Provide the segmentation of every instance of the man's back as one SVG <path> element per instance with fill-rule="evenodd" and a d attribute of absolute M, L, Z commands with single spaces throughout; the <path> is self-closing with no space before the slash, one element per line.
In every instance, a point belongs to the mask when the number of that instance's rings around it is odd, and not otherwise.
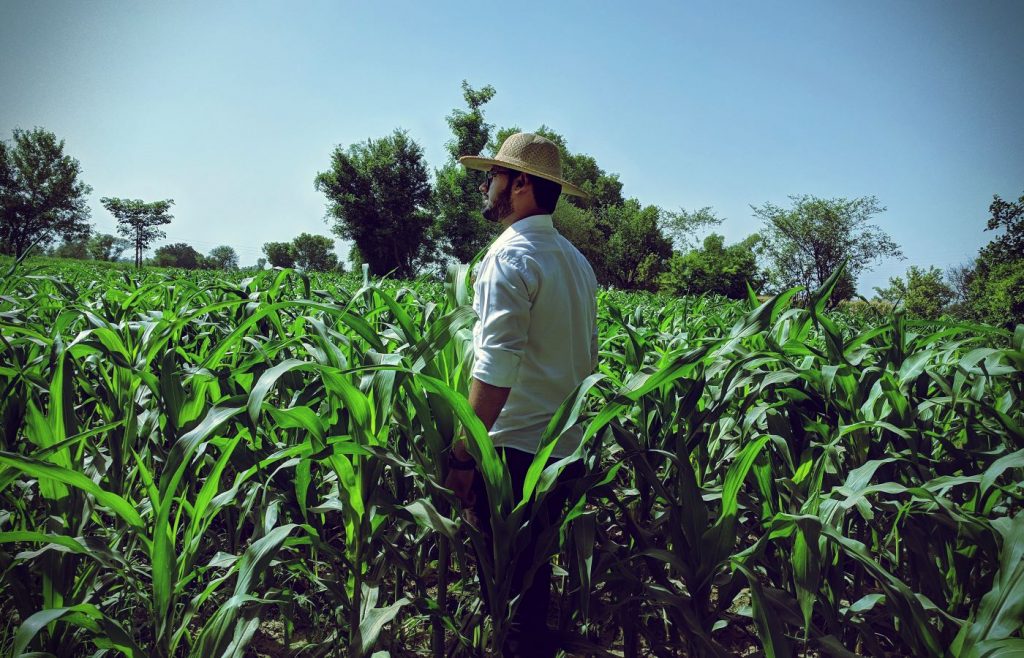
<path fill-rule="evenodd" d="M 515 222 L 496 240 L 479 266 L 475 288 L 474 307 L 480 319 L 474 330 L 475 363 L 472 376 L 493 386 L 512 387 L 509 397 L 490 433 L 494 445 L 535 453 L 542 433 L 559 405 L 596 366 L 596 280 L 592 268 L 579 251 L 553 228 L 550 215 L 536 215 Z M 583 430 L 577 427 L 564 435 L 552 455 L 559 457 L 569 455 L 577 446 Z"/>

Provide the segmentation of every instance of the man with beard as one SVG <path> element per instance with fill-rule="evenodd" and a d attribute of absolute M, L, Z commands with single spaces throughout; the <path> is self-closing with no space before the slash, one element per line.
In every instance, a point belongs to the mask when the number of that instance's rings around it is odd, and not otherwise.
<path fill-rule="evenodd" d="M 474 330 L 474 361 L 469 401 L 509 468 L 514 495 L 521 498 L 525 475 L 538 449 L 541 436 L 558 407 L 595 368 L 597 361 L 596 310 L 596 277 L 585 257 L 553 227 L 551 216 L 561 193 L 586 196 L 581 190 L 562 178 L 559 150 L 553 142 L 536 134 L 516 133 L 504 141 L 494 159 L 463 155 L 459 160 L 465 167 L 488 172 L 481 186 L 484 217 L 505 227 L 480 263 L 474 289 L 474 306 L 479 318 Z M 513 630 L 503 650 L 505 656 L 554 656 L 556 644 L 546 627 L 552 568 L 549 561 L 538 570 L 520 599 L 513 620 Z M 490 530 L 490 515 L 483 480 L 463 442 L 457 441 L 450 452 L 447 485 L 471 509 L 484 533 Z M 582 475 L 582 465 L 577 461 L 564 470 L 559 484 L 545 499 L 535 524 L 560 524 L 568 494 L 565 481 Z M 562 434 L 551 455 L 553 461 L 573 454 L 582 438 L 582 428 L 576 427 Z M 513 594 L 522 590 L 525 571 L 536 549 L 536 529 L 514 571 Z"/>

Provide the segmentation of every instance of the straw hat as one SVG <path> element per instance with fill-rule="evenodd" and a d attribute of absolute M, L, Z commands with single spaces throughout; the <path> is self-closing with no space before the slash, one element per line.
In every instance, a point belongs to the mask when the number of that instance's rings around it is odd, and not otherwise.
<path fill-rule="evenodd" d="M 474 156 L 461 156 L 458 161 L 469 169 L 488 170 L 495 165 L 512 169 L 561 184 L 563 193 L 581 197 L 588 197 L 586 193 L 562 177 L 559 149 L 555 143 L 539 135 L 528 133 L 516 133 L 506 139 L 493 159 Z"/>

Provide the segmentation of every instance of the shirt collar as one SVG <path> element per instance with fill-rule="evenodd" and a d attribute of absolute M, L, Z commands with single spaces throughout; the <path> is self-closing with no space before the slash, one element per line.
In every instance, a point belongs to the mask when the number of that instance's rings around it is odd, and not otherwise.
<path fill-rule="evenodd" d="M 515 236 L 531 232 L 545 232 L 554 231 L 553 223 L 551 214 L 543 214 L 523 218 L 513 223 L 502 232 L 494 244 L 496 246 L 504 243 Z"/>

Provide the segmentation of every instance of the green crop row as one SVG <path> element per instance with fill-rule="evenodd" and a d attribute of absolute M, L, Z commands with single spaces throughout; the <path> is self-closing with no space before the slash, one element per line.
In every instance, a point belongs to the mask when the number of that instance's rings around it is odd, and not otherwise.
<path fill-rule="evenodd" d="M 270 271 L 247 277 L 205 273 L 148 273 L 36 262 L 14 268 L 0 280 L 0 649 L 3 655 L 207 657 L 262 655 L 355 656 L 488 655 L 500 646 L 519 594 L 510 585 L 517 557 L 513 548 L 531 521 L 527 501 L 544 498 L 567 459 L 545 469 L 543 449 L 522 491 L 512 491 L 507 471 L 466 400 L 472 322 L 467 271 L 457 268 L 446 285 Z M 895 314 L 873 322 L 824 312 L 828 286 L 797 306 L 794 290 L 762 303 L 705 298 L 670 299 L 602 290 L 599 301 L 600 367 L 564 404 L 541 439 L 546 447 L 577 422 L 587 429 L 579 453 L 587 474 L 574 484 L 571 513 L 548 539 L 559 546 L 560 623 L 570 655 L 728 656 L 751 652 L 766 655 L 993 657 L 1024 651 L 1024 484 L 1024 335 L 981 325 L 919 324 Z M 470 546 L 483 545 L 480 530 L 461 520 L 444 482 L 444 450 L 464 431 L 492 499 L 494 550 L 472 560 Z M 476 570 L 486 573 L 494 618 L 482 611 Z"/>

